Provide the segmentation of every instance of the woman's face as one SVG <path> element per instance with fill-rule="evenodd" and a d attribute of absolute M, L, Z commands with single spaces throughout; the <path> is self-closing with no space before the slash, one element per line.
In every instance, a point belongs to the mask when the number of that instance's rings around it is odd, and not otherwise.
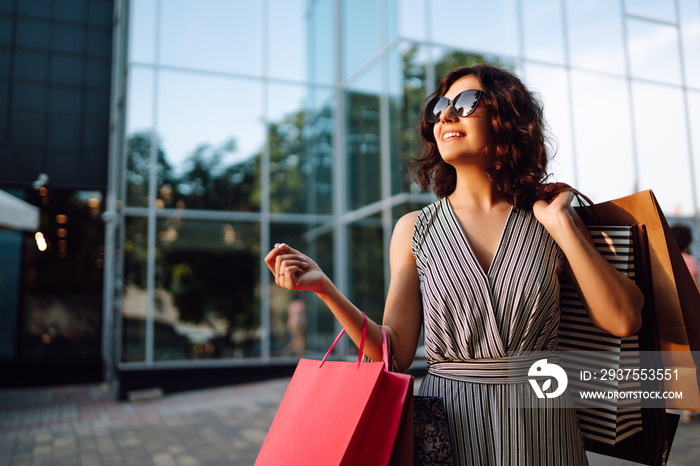
<path fill-rule="evenodd" d="M 466 117 L 460 117 L 455 114 L 451 104 L 442 114 L 439 121 L 434 124 L 433 132 L 440 155 L 445 162 L 454 166 L 465 164 L 484 163 L 483 150 L 490 141 L 491 128 L 490 118 L 484 105 L 480 102 L 476 110 L 470 115 Z M 444 96 L 451 101 L 460 93 L 467 90 L 483 90 L 479 79 L 475 76 L 466 76 L 454 82 Z"/>

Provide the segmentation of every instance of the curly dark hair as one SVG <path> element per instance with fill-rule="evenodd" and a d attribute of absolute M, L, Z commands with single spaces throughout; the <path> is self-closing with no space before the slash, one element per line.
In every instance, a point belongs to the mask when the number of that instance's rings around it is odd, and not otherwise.
<path fill-rule="evenodd" d="M 484 93 L 481 99 L 491 118 L 492 140 L 483 150 L 488 164 L 487 173 L 505 199 L 516 208 L 529 208 L 534 204 L 541 186 L 548 177 L 547 170 L 548 159 L 547 150 L 548 142 L 546 137 L 542 103 L 524 85 L 519 78 L 507 71 L 487 64 L 479 64 L 452 70 L 442 78 L 436 90 L 426 101 L 445 94 L 456 81 L 465 76 L 476 76 L 480 81 Z M 446 197 L 454 191 L 456 184 L 456 170 L 441 158 L 433 132 L 433 125 L 425 119 L 425 104 L 419 126 L 422 143 L 422 156 L 413 159 L 416 180 L 424 191 L 431 186 L 438 197 Z"/>

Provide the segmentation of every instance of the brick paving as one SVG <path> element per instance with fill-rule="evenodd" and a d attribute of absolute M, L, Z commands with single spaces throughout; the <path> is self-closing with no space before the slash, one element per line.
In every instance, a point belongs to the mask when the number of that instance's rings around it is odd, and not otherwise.
<path fill-rule="evenodd" d="M 113 400 L 104 385 L 87 385 L 16 390 L 0 390 L 0 465 L 152 465 L 159 466 L 200 465 L 205 466 L 253 464 L 289 381 L 288 378 L 255 383 L 169 395 L 149 401 L 123 402 Z M 698 465 L 700 456 L 700 419 L 691 424 L 680 424 L 668 465 Z M 633 464 L 589 454 L 591 465 L 598 466 Z"/>

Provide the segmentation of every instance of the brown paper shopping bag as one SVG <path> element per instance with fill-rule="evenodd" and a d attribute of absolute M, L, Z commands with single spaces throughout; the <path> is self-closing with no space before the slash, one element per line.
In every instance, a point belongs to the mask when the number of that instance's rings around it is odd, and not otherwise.
<path fill-rule="evenodd" d="M 678 369 L 678 377 L 664 382 L 664 390 L 683 392 L 683 399 L 668 399 L 665 407 L 676 409 L 700 409 L 699 374 L 697 368 L 700 361 L 694 361 L 692 351 L 700 351 L 700 294 L 689 272 L 663 213 L 652 191 L 647 190 L 618 199 L 588 206 L 577 207 L 577 211 L 587 225 L 645 225 L 647 235 L 651 276 L 651 288 L 658 341 L 665 369 Z"/>

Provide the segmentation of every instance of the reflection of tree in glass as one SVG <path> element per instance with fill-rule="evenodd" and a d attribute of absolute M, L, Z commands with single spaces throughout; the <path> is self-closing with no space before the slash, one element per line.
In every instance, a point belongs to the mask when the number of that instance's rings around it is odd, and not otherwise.
<path fill-rule="evenodd" d="M 308 213 L 329 214 L 332 209 L 332 191 L 331 187 L 332 153 L 331 144 L 332 132 L 331 111 L 326 107 L 317 112 L 308 112 L 301 110 L 287 114 L 278 122 L 268 123 L 268 136 L 270 163 L 270 185 L 269 189 L 270 211 L 276 213 Z"/>
<path fill-rule="evenodd" d="M 128 205 L 135 205 L 144 206 L 148 204 L 148 183 L 150 175 L 151 145 L 151 132 L 141 132 L 135 134 L 130 137 L 127 143 L 127 166 L 126 175 L 128 187 L 127 199 Z M 169 163 L 159 141 L 158 140 L 157 153 L 157 157 L 156 178 L 158 186 L 171 184 L 174 179 L 173 169 Z"/>
<path fill-rule="evenodd" d="M 211 325 L 213 329 L 218 331 L 220 322 L 225 325 L 225 334 L 213 342 L 216 352 L 211 356 L 220 357 L 260 356 L 256 352 L 258 336 L 256 332 L 260 325 L 255 298 L 255 291 L 258 279 L 258 256 L 247 250 L 219 250 L 208 252 L 175 249 L 166 252 L 164 265 L 168 272 L 164 273 L 166 280 L 165 287 L 171 291 L 181 321 L 195 323 L 206 323 Z"/>
<path fill-rule="evenodd" d="M 260 185 L 259 174 L 260 158 L 259 154 L 228 166 L 223 165 L 225 157 L 236 152 L 237 146 L 234 139 L 231 139 L 217 146 L 209 144 L 200 144 L 187 161 L 187 170 L 180 178 L 176 186 L 173 201 L 178 208 L 188 208 L 222 210 L 253 211 L 259 210 L 260 200 Z"/>
<path fill-rule="evenodd" d="M 269 123 L 268 128 L 268 136 L 270 159 L 270 190 L 269 195 L 271 212 L 289 213 L 306 212 L 307 190 L 314 187 L 307 184 L 305 179 L 310 170 L 305 152 L 305 145 L 303 135 L 305 116 L 303 110 L 285 116 L 279 123 Z"/>

